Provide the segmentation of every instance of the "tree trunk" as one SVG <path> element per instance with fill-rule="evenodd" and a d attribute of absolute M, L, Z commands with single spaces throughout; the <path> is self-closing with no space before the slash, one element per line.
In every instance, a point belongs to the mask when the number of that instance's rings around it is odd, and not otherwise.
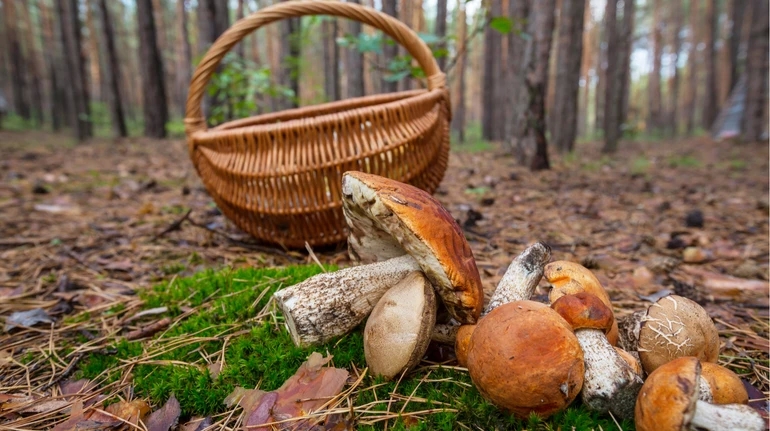
<path fill-rule="evenodd" d="M 767 125 L 766 120 L 768 97 L 768 38 L 770 38 L 768 27 L 768 2 L 764 0 L 752 0 L 751 29 L 748 45 L 747 70 L 747 92 L 743 128 L 743 139 L 747 141 L 760 141 Z"/>
<path fill-rule="evenodd" d="M 578 135 L 586 136 L 589 132 L 589 98 L 591 78 L 591 72 L 593 65 L 596 30 L 595 25 L 593 25 L 593 17 L 589 0 L 587 0 L 584 15 L 583 50 L 581 62 L 581 89 L 579 95 L 579 101 L 580 107 L 578 111 Z"/>
<path fill-rule="evenodd" d="M 605 99 L 605 108 L 604 121 L 605 141 L 602 152 L 607 153 L 613 153 L 617 151 L 618 143 L 620 136 L 620 87 L 619 89 L 620 80 L 621 54 L 622 50 L 618 28 L 617 9 L 617 0 L 607 0 L 605 10 L 605 29 L 607 41 L 607 61 L 606 76 Z"/>
<path fill-rule="evenodd" d="M 454 96 L 451 98 L 454 103 L 453 113 L 451 125 L 452 130 L 457 134 L 458 140 L 461 144 L 465 142 L 465 133 L 466 101 L 465 99 L 467 51 L 466 42 L 466 16 L 464 0 L 457 0 L 456 5 L 457 16 L 456 31 L 456 43 L 458 47 L 456 50 L 458 57 L 454 67 Z"/>
<path fill-rule="evenodd" d="M 28 70 L 30 81 L 29 89 L 33 110 L 32 115 L 37 124 L 43 124 L 43 113 L 44 115 L 42 83 L 43 77 L 41 73 L 42 66 L 40 64 L 39 55 L 33 23 L 30 14 L 30 10 L 35 2 L 29 1 L 31 3 L 22 8 L 22 16 L 24 25 L 26 30 L 25 33 L 26 46 Z"/>
<path fill-rule="evenodd" d="M 228 29 L 230 24 L 229 21 L 229 13 L 228 0 L 212 0 L 214 8 L 215 15 L 216 31 L 216 37 L 218 37 Z"/>
<path fill-rule="evenodd" d="M 663 33 L 664 23 L 662 13 L 662 0 L 653 0 L 652 45 L 653 68 L 649 76 L 648 87 L 649 94 L 648 99 L 648 130 L 659 129 L 662 125 L 661 78 L 661 68 L 663 48 Z"/>
<path fill-rule="evenodd" d="M 104 75 L 109 93 L 107 96 L 111 115 L 113 132 L 116 137 L 125 137 L 128 135 L 122 106 L 122 100 L 118 83 L 120 80 L 120 66 L 116 51 L 114 39 L 114 32 L 111 17 L 107 5 L 107 0 L 98 0 L 97 8 L 101 25 L 104 48 L 103 52 L 106 57 L 104 63 Z"/>
<path fill-rule="evenodd" d="M 215 41 L 218 36 L 216 21 L 215 23 L 216 12 L 214 0 L 198 0 L 197 20 L 198 22 L 198 48 L 197 57 L 202 57 L 207 51 L 210 45 Z"/>
<path fill-rule="evenodd" d="M 530 29 L 515 29 L 506 35 L 507 43 L 507 54 L 503 69 L 504 83 L 497 93 L 503 93 L 504 98 L 501 103 L 497 105 L 497 109 L 503 111 L 501 121 L 504 133 L 502 137 L 509 150 L 516 156 L 520 164 L 525 165 L 530 158 L 534 148 L 526 143 L 528 114 L 530 97 L 525 74 L 530 70 L 530 64 L 534 61 L 532 52 L 524 52 L 533 49 L 532 44 L 525 40 L 524 35 Z M 506 16 L 514 23 L 520 23 L 535 22 L 530 16 L 531 0 L 515 0 L 509 2 Z"/>
<path fill-rule="evenodd" d="M 341 99 L 340 86 L 340 77 L 338 68 L 339 62 L 339 47 L 336 42 L 336 37 L 338 29 L 338 23 L 337 18 L 330 17 L 322 22 L 324 38 L 323 37 L 324 59 L 324 82 L 325 96 L 327 101 L 335 101 Z"/>
<path fill-rule="evenodd" d="M 687 135 L 691 135 L 694 129 L 697 93 L 700 64 L 697 46 L 700 40 L 699 29 L 699 14 L 700 10 L 699 0 L 690 0 L 690 15 L 689 20 L 690 34 L 688 58 L 688 73 L 685 103 L 685 127 Z"/>
<path fill-rule="evenodd" d="M 298 36 L 299 28 L 297 19 L 284 19 L 278 23 L 280 39 L 276 41 L 278 45 L 280 66 L 277 72 L 277 81 L 279 85 L 293 91 L 294 95 L 290 99 L 281 98 L 277 101 L 278 109 L 283 110 L 297 107 L 300 94 L 299 91 L 298 69 L 299 57 L 299 34 Z"/>
<path fill-rule="evenodd" d="M 730 26 L 729 47 L 729 88 L 728 95 L 731 92 L 738 80 L 738 58 L 740 49 L 742 32 L 746 6 L 746 0 L 731 0 L 730 17 L 731 22 Z"/>
<path fill-rule="evenodd" d="M 346 69 L 347 75 L 347 98 L 352 98 L 364 96 L 365 92 L 364 85 L 364 70 L 363 55 L 356 47 L 348 48 Z M 348 20 L 348 32 L 355 38 L 359 38 L 362 32 L 362 24 L 358 21 Z M 361 4 L 361 0 L 351 0 L 352 3 Z"/>
<path fill-rule="evenodd" d="M 383 59 L 385 67 L 389 67 L 396 57 L 398 50 L 398 46 L 394 44 L 386 44 L 383 48 Z M 396 18 L 398 17 L 397 6 L 397 0 L 382 0 L 382 11 L 387 14 Z M 398 82 L 390 80 L 388 73 L 383 73 L 383 80 L 382 84 L 383 92 L 390 93 L 397 91 L 398 86 Z"/>
<path fill-rule="evenodd" d="M 62 38 L 64 45 L 64 56 L 67 63 L 67 76 L 62 81 L 68 93 L 68 111 L 70 115 L 70 124 L 74 130 L 76 138 L 80 141 L 85 140 L 92 136 L 92 126 L 90 113 L 88 88 L 86 82 L 84 60 L 82 56 L 81 25 L 78 14 L 78 0 L 57 0 L 58 7 L 61 24 Z"/>
<path fill-rule="evenodd" d="M 137 0 L 137 17 L 139 41 L 139 55 L 142 78 L 144 122 L 144 133 L 146 137 L 162 138 L 166 136 L 165 126 L 168 119 L 168 111 L 166 101 L 166 96 L 163 83 L 164 77 L 162 59 L 157 43 L 156 31 L 151 0 Z"/>
<path fill-rule="evenodd" d="M 61 77 L 66 75 L 66 71 L 62 71 L 63 61 L 61 57 L 61 53 L 63 49 L 61 45 L 61 38 L 56 36 L 55 25 L 52 16 L 52 12 L 49 6 L 44 3 L 40 4 L 41 23 L 43 30 L 43 42 L 46 47 L 52 48 L 50 53 L 44 56 L 46 68 L 46 74 L 49 78 L 49 91 L 50 99 L 48 108 L 53 130 L 58 131 L 63 125 L 62 113 L 66 111 L 66 98 L 64 89 L 61 82 Z"/>
<path fill-rule="evenodd" d="M 482 136 L 484 139 L 491 140 L 497 139 L 499 134 L 497 132 L 500 127 L 498 120 L 501 106 L 498 106 L 499 99 L 502 69 L 501 58 L 501 47 L 502 37 L 499 32 L 488 26 L 485 31 L 484 50 L 484 59 L 482 109 Z M 489 19 L 502 15 L 502 0 L 491 0 L 491 6 L 489 12 Z"/>
<path fill-rule="evenodd" d="M 235 51 L 239 58 L 245 59 L 246 45 L 247 38 L 243 38 L 236 46 Z M 236 22 L 244 17 L 244 0 L 238 0 L 237 4 L 236 13 Z"/>
<path fill-rule="evenodd" d="M 624 1 L 624 5 L 621 38 L 622 49 L 621 51 L 620 80 L 619 90 L 621 99 L 621 109 L 619 123 L 621 127 L 628 122 L 630 94 L 631 81 L 630 77 L 631 65 L 631 55 L 633 51 L 636 12 L 635 1 Z"/>
<path fill-rule="evenodd" d="M 550 168 L 546 136 L 545 100 L 547 91 L 551 47 L 555 22 L 555 0 L 534 0 L 530 18 L 529 33 L 534 37 L 530 50 L 530 61 L 526 76 L 527 90 L 529 97 L 528 122 L 528 132 L 534 139 L 534 155 L 529 162 L 530 170 L 542 170 Z"/>
<path fill-rule="evenodd" d="M 85 25 L 88 35 L 85 41 L 85 48 L 86 60 L 88 68 L 87 82 L 89 85 L 89 93 L 92 100 L 100 102 L 104 100 L 102 96 L 102 81 L 101 70 L 99 62 L 99 53 L 96 28 L 94 24 L 93 9 L 92 5 L 90 1 L 86 1 Z"/>
<path fill-rule="evenodd" d="M 705 57 L 705 71 L 706 75 L 705 98 L 703 117 L 703 126 L 706 130 L 710 130 L 718 114 L 719 108 L 718 101 L 716 53 L 715 46 L 718 28 L 717 24 L 718 20 L 718 13 L 716 0 L 706 0 L 705 27 L 706 28 L 705 47 L 704 53 Z"/>
<path fill-rule="evenodd" d="M 437 9 L 435 29 L 436 29 L 436 35 L 440 40 L 438 46 L 439 50 L 445 51 L 446 47 L 445 41 L 447 29 L 447 0 L 437 0 Z M 444 54 L 438 57 L 437 60 L 439 67 L 442 71 L 445 69 L 446 63 L 446 52 Z"/>
<path fill-rule="evenodd" d="M 26 64 L 23 53 L 21 44 L 17 33 L 19 21 L 16 11 L 15 1 L 4 1 L 5 28 L 8 50 L 9 50 L 8 59 L 10 63 L 11 95 L 13 105 L 15 113 L 25 119 L 30 119 L 30 107 L 28 101 L 25 96 L 26 92 L 26 86 L 24 65 Z"/>
<path fill-rule="evenodd" d="M 682 4 L 681 0 L 669 0 L 668 5 L 670 9 L 671 25 L 671 60 L 673 64 L 673 71 L 670 83 L 669 94 L 670 100 L 669 105 L 671 110 L 668 116 L 668 128 L 670 136 L 677 136 L 679 127 L 679 99 L 680 73 L 678 65 L 679 55 L 681 48 L 681 42 L 680 35 L 682 24 Z"/>
<path fill-rule="evenodd" d="M 583 18 L 585 7 L 585 0 L 563 0 L 559 25 L 559 32 L 556 87 L 554 107 L 554 119 L 555 123 L 551 130 L 552 141 L 561 153 L 573 151 L 576 136 L 580 63 L 582 56 L 582 44 Z"/>
<path fill-rule="evenodd" d="M 606 37 L 606 14 L 602 19 L 599 31 L 597 55 L 597 80 L 595 94 L 595 129 L 604 131 L 605 98 L 606 80 L 607 82 L 606 71 L 607 60 Z"/>
<path fill-rule="evenodd" d="M 188 35 L 187 22 L 187 14 L 185 4 L 186 0 L 177 0 L 177 10 L 176 8 L 177 22 L 177 66 L 176 76 L 179 99 L 177 101 L 181 117 L 185 117 L 187 93 L 191 79 L 192 56 L 191 51 L 191 47 Z"/>

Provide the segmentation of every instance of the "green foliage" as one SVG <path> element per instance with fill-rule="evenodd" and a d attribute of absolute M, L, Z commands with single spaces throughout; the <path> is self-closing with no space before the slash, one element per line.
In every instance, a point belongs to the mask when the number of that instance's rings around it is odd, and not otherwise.
<path fill-rule="evenodd" d="M 677 155 L 669 158 L 668 163 L 670 167 L 675 168 L 692 168 L 699 167 L 702 165 L 701 161 L 694 157 L 690 155 Z"/>
<path fill-rule="evenodd" d="M 634 174 L 641 174 L 646 173 L 649 169 L 651 165 L 649 159 L 644 156 L 638 156 L 632 160 L 631 165 L 631 172 Z"/>
<path fill-rule="evenodd" d="M 27 120 L 20 116 L 15 114 L 10 114 L 6 116 L 3 116 L 0 125 L 2 130 L 15 131 L 22 131 L 35 129 L 38 126 L 34 120 Z"/>
<path fill-rule="evenodd" d="M 513 23 L 511 19 L 507 17 L 503 16 L 498 16 L 492 18 L 489 23 L 490 27 L 495 30 L 502 34 L 506 34 L 510 33 L 513 29 Z"/>
<path fill-rule="evenodd" d="M 456 135 L 451 136 L 452 148 L 453 151 L 474 153 L 475 152 L 480 152 L 491 151 L 494 147 L 492 143 L 483 139 L 481 127 L 479 123 L 473 123 L 467 125 L 465 129 L 465 142 L 459 143 Z"/>

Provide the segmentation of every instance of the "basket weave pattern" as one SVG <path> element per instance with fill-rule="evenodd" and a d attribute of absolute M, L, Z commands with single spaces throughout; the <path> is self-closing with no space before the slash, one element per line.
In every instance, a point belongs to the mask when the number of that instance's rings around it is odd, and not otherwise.
<path fill-rule="evenodd" d="M 427 46 L 402 23 L 375 10 L 354 4 L 325 1 L 283 2 L 256 13 L 236 23 L 216 41 L 198 67 L 191 83 L 187 106 L 186 129 L 191 159 L 205 186 L 223 213 L 243 230 L 261 240 L 290 247 L 331 244 L 343 241 L 347 235 L 347 227 L 341 208 L 341 178 L 344 171 L 355 170 L 372 173 L 412 184 L 432 193 L 441 181 L 448 164 L 450 105 L 444 76 L 439 70 Z M 289 110 L 232 121 L 207 130 L 199 107 L 205 85 L 223 56 L 237 41 L 256 28 L 279 19 L 312 14 L 326 14 L 352 18 L 380 28 L 406 47 L 427 73 L 429 89 L 368 96 Z"/>

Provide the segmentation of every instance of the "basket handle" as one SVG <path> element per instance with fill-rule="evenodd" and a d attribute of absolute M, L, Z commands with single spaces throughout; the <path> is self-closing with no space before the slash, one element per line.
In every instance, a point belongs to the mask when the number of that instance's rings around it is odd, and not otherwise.
<path fill-rule="evenodd" d="M 207 83 L 226 53 L 238 42 L 253 31 L 263 26 L 279 20 L 309 15 L 329 15 L 352 19 L 374 27 L 384 32 L 405 48 L 418 63 L 426 74 L 429 90 L 446 88 L 446 75 L 441 71 L 429 47 L 408 27 L 400 21 L 375 9 L 353 3 L 324 0 L 308 0 L 306 1 L 287 1 L 267 7 L 236 22 L 215 41 L 197 67 L 191 81 L 186 105 L 185 128 L 187 136 L 207 129 L 206 122 L 201 109 L 201 104 Z"/>

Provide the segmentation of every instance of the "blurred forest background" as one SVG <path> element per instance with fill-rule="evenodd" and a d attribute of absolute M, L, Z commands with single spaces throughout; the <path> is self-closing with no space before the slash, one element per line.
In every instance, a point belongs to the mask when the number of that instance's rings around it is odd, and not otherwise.
<path fill-rule="evenodd" d="M 644 136 L 665 138 L 705 133 L 751 141 L 766 139 L 768 76 L 768 2 L 764 0 L 349 0 L 376 8 L 403 21 L 431 46 L 442 69 L 448 74 L 453 110 L 453 133 L 459 142 L 499 141 L 521 161 L 535 168 L 547 167 L 546 148 L 563 152 L 574 150 L 576 139 L 604 140 L 604 152 L 614 152 L 620 139 Z M 268 6 L 276 0 L 2 0 L 0 30 L 0 108 L 5 114 L 1 127 L 69 130 L 79 141 L 94 136 L 142 135 L 157 138 L 183 135 L 185 104 L 191 73 L 208 48 L 234 21 Z M 307 17 L 275 23 L 251 34 L 231 51 L 210 83 L 204 106 L 211 124 L 297 106 L 424 86 L 424 76 L 405 51 L 379 32 L 355 22 L 329 17 Z"/>

